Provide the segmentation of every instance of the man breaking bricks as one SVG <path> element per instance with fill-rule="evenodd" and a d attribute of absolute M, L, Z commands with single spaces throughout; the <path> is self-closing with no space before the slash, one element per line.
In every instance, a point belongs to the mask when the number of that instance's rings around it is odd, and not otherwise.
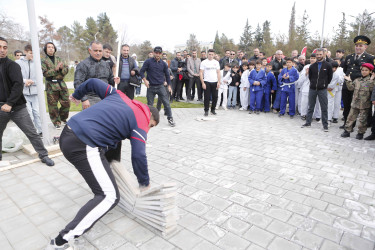
<path fill-rule="evenodd" d="M 145 151 L 148 130 L 159 123 L 159 114 L 157 109 L 134 100 L 130 100 L 125 94 L 102 81 L 98 79 L 89 79 L 80 85 L 69 98 L 73 102 L 77 104 L 88 92 L 93 92 L 103 100 L 77 114 L 70 119 L 62 132 L 60 139 L 60 148 L 67 160 L 73 164 L 88 184 L 94 194 L 94 198 L 87 202 L 78 212 L 74 219 L 52 240 L 46 249 L 69 249 L 69 241 L 82 235 L 94 225 L 97 221 L 118 204 L 120 197 L 116 182 L 105 153 L 109 149 L 115 148 L 118 143 L 125 139 L 130 139 L 132 150 L 131 154 L 133 169 L 142 190 L 149 188 L 149 179 L 146 152 Z M 119 159 L 119 154 L 113 158 Z"/>

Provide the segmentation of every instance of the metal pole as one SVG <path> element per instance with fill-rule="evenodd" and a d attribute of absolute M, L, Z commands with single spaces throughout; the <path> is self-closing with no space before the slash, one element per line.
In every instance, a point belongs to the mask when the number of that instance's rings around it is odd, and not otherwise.
<path fill-rule="evenodd" d="M 117 77 L 119 73 L 119 68 L 121 53 L 121 45 L 123 37 L 121 35 L 120 31 L 118 31 L 118 41 L 117 54 L 117 58 L 116 67 L 115 76 L 113 77 Z M 116 88 L 118 87 L 116 83 Z"/>
<path fill-rule="evenodd" d="M 26 0 L 27 4 L 31 41 L 33 49 L 33 58 L 36 74 L 37 87 L 39 107 L 39 111 L 42 125 L 43 141 L 45 145 L 50 145 L 51 141 L 49 137 L 48 122 L 46 111 L 45 95 L 44 90 L 43 77 L 41 65 L 38 34 L 36 20 L 34 0 Z"/>
<path fill-rule="evenodd" d="M 324 0 L 324 7 L 323 18 L 322 29 L 321 42 L 321 46 L 319 47 L 323 47 L 324 35 L 324 30 L 325 20 L 326 4 L 326 0 Z"/>

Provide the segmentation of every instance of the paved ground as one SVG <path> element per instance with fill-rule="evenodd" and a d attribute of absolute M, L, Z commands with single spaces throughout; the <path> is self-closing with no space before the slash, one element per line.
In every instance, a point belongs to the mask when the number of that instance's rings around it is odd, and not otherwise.
<path fill-rule="evenodd" d="M 330 132 L 324 133 L 317 122 L 309 129 L 301 129 L 302 120 L 298 119 L 280 118 L 273 114 L 250 115 L 239 111 L 218 111 L 217 121 L 196 121 L 195 117 L 203 115 L 201 109 L 174 109 L 174 115 L 177 127 L 169 128 L 164 117 L 160 125 L 150 131 L 147 150 L 149 162 L 150 177 L 154 183 L 173 181 L 179 184 L 178 200 L 180 218 L 177 232 L 165 238 L 117 208 L 105 216 L 79 242 L 84 249 L 304 249 L 374 249 L 375 233 L 375 142 L 357 141 L 353 138 L 342 139 L 337 125 L 330 128 Z M 81 205 L 93 196 L 81 176 L 63 157 L 55 158 L 56 166 L 51 169 L 39 163 L 11 170 L 0 172 L 0 249 L 41 249 L 46 245 L 48 237 L 53 236 L 73 217 Z M 129 145 L 124 142 L 123 163 L 130 171 Z"/>

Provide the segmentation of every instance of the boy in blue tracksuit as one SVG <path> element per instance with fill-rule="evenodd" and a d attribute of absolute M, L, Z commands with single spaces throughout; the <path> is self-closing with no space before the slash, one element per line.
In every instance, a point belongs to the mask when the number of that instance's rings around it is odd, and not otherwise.
<path fill-rule="evenodd" d="M 281 84 L 280 89 L 281 87 L 280 109 L 279 117 L 280 117 L 284 116 L 286 108 L 287 100 L 288 97 L 289 101 L 289 114 L 291 119 L 294 117 L 295 113 L 295 84 L 293 83 L 299 79 L 299 75 L 297 70 L 293 67 L 293 59 L 291 58 L 285 58 L 287 67 L 282 70 L 278 77 L 278 79 Z"/>
<path fill-rule="evenodd" d="M 265 68 L 267 77 L 266 83 L 264 87 L 264 94 L 262 100 L 262 111 L 263 109 L 265 113 L 270 112 L 270 104 L 271 106 L 270 99 L 271 91 L 277 91 L 277 82 L 275 77 L 272 71 L 272 65 L 271 63 L 267 63 Z"/>
<path fill-rule="evenodd" d="M 262 65 L 261 60 L 257 60 L 256 63 L 256 69 L 251 72 L 248 79 L 249 79 L 250 87 L 250 109 L 249 114 L 252 114 L 255 110 L 256 114 L 259 114 L 261 109 L 261 104 L 263 96 L 263 92 L 264 92 L 263 88 L 266 83 L 267 78 L 266 75 L 265 71 L 261 68 Z"/>

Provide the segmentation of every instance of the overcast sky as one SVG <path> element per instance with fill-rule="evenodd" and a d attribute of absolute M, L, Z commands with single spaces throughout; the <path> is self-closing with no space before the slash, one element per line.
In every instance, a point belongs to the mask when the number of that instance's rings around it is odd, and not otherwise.
<path fill-rule="evenodd" d="M 214 40 L 216 32 L 224 33 L 238 43 L 247 19 L 253 28 L 267 20 L 271 21 L 271 30 L 273 34 L 283 33 L 287 34 L 292 5 L 296 1 L 296 21 L 297 25 L 306 9 L 311 21 L 309 28 L 312 34 L 317 30 L 321 34 L 322 27 L 324 0 L 307 1 L 303 0 L 264 0 L 256 1 L 250 0 L 246 1 L 216 0 L 187 0 L 183 1 L 169 0 L 148 0 L 128 1 L 114 0 L 110 1 L 88 0 L 35 0 L 36 15 L 46 15 L 54 24 L 56 29 L 66 24 L 69 28 L 76 19 L 84 26 L 86 18 L 90 16 L 96 18 L 99 13 L 103 12 L 107 13 L 115 29 L 125 30 L 130 43 L 140 43 L 145 40 L 150 40 L 153 46 L 159 45 L 173 52 L 175 45 L 186 43 L 190 33 L 194 33 L 199 41 L 210 42 Z M 355 20 L 348 15 L 355 16 L 367 8 L 370 13 L 375 11 L 374 0 L 353 1 L 349 0 L 327 0 L 325 28 L 325 36 L 330 36 L 342 17 L 342 12 L 346 13 L 348 22 Z M 15 21 L 23 25 L 25 29 L 29 30 L 26 0 L 0 0 L 0 9 Z"/>

